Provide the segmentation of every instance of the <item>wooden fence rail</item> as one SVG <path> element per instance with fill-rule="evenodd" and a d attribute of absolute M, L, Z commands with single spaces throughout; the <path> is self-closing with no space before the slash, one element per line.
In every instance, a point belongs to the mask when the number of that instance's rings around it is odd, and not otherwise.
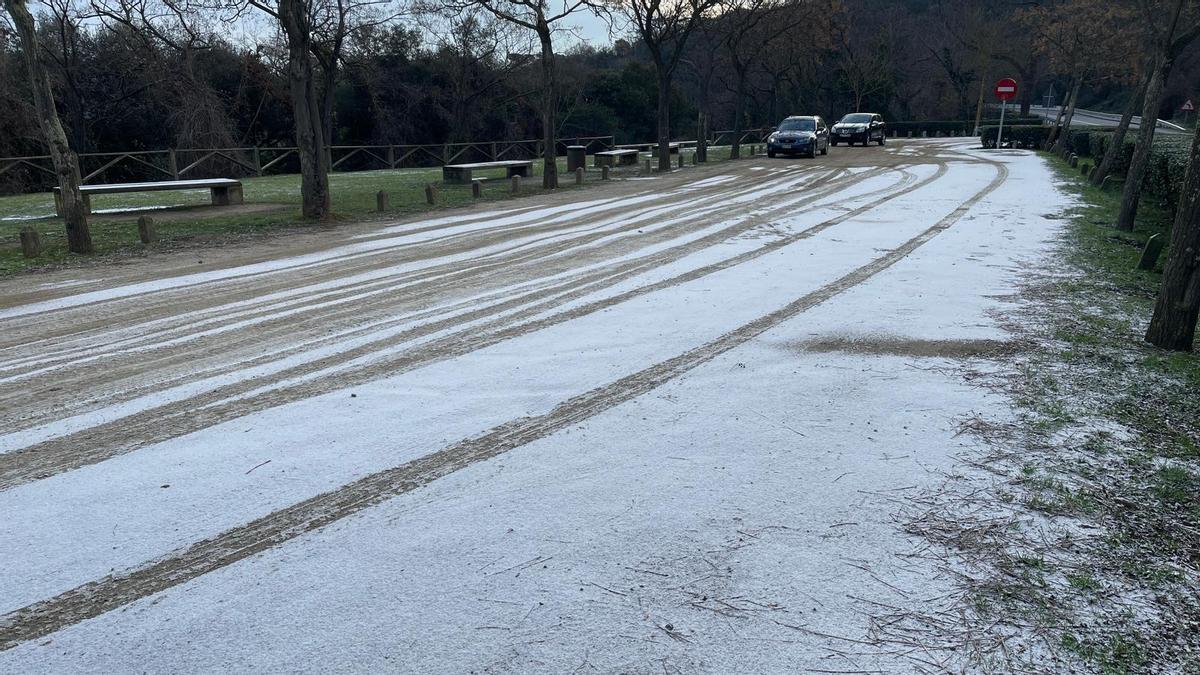
<path fill-rule="evenodd" d="M 296 147 L 237 147 L 152 150 L 102 153 L 79 153 L 83 184 L 155 180 L 177 180 L 189 178 L 258 176 L 299 172 L 299 161 Z M 497 161 L 503 159 L 530 159 L 542 156 L 543 141 L 538 140 L 513 140 L 507 141 L 429 144 L 359 145 L 336 145 L 329 148 L 331 169 L 350 171 L 429 167 L 464 161 Z M 0 158 L 0 192 L 26 192 L 43 191 L 55 185 L 55 173 L 49 155 Z M 585 145 L 591 153 L 613 147 L 613 135 L 559 139 L 557 153 L 564 156 L 568 145 Z"/>

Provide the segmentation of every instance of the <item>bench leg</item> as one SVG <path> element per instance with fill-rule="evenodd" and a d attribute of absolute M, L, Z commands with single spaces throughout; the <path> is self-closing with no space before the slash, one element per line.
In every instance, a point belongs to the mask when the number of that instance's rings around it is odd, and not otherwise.
<path fill-rule="evenodd" d="M 241 186 L 235 186 L 233 187 L 218 187 L 210 188 L 212 206 L 225 206 L 243 204 L 243 191 Z"/>

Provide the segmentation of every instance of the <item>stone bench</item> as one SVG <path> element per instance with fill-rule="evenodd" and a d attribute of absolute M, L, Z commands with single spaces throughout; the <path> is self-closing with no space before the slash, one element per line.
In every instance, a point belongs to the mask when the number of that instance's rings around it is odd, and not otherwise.
<path fill-rule="evenodd" d="M 238 179 L 205 179 L 114 184 L 86 185 L 79 187 L 86 212 L 91 213 L 90 195 L 179 190 L 210 189 L 211 204 L 218 206 L 224 206 L 243 203 L 243 193 L 242 184 Z M 59 216 L 63 215 L 61 188 L 55 186 L 54 193 L 56 212 Z"/>
<path fill-rule="evenodd" d="M 611 167 L 617 166 L 636 165 L 638 160 L 639 152 L 637 149 L 620 149 L 614 150 L 598 152 L 594 154 L 594 163 L 597 168 L 606 166 Z"/>
<path fill-rule="evenodd" d="M 447 165 L 443 166 L 443 182 L 448 183 L 471 183 L 474 170 L 497 169 L 502 168 L 506 169 L 506 177 L 518 176 L 527 177 L 532 176 L 533 160 L 506 160 L 502 161 Z"/>

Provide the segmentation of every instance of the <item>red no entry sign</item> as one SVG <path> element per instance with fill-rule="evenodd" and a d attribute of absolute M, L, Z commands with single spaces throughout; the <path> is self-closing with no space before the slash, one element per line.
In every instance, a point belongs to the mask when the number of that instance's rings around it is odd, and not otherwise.
<path fill-rule="evenodd" d="M 1015 98 L 1017 91 L 1017 82 L 1010 78 L 1005 78 L 998 81 L 995 86 L 995 95 L 1002 101 L 1007 101 Z"/>

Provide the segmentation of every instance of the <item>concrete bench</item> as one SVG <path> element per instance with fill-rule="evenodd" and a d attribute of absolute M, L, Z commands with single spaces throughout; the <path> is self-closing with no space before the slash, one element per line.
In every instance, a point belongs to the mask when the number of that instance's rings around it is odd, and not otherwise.
<path fill-rule="evenodd" d="M 243 191 L 241 182 L 235 179 L 225 179 L 205 179 L 115 184 L 86 185 L 79 187 L 86 212 L 91 213 L 90 195 L 179 190 L 210 189 L 211 203 L 216 206 L 224 206 L 243 203 Z M 54 193 L 56 212 L 59 216 L 63 215 L 61 188 L 55 186 Z"/>
<path fill-rule="evenodd" d="M 658 150 L 658 143 L 642 143 L 638 144 L 619 144 L 614 147 L 618 149 L 630 149 L 653 152 Z M 682 146 L 682 142 L 670 142 L 668 146 L 670 154 L 678 154 Z"/>
<path fill-rule="evenodd" d="M 636 149 L 619 149 L 614 150 L 598 152 L 594 154 L 594 162 L 596 167 L 612 167 L 620 165 L 636 165 L 638 160 L 639 151 Z"/>
<path fill-rule="evenodd" d="M 510 178 L 516 175 L 529 178 L 532 174 L 533 160 L 506 160 L 501 161 L 448 165 L 443 166 L 443 181 L 447 183 L 471 183 L 473 170 L 482 170 L 503 168 L 507 170 L 506 177 Z"/>

